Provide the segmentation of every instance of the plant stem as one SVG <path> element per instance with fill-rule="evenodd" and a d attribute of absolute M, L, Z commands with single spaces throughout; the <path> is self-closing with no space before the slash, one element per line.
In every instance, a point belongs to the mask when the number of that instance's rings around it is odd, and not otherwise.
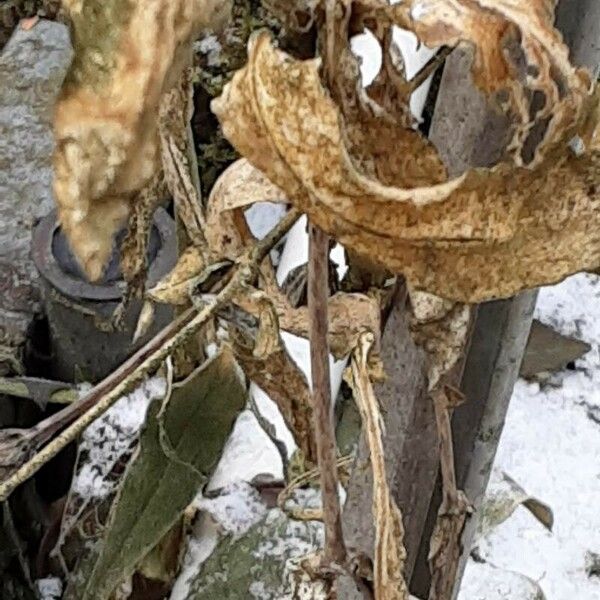
<path fill-rule="evenodd" d="M 329 366 L 327 302 L 328 298 L 328 259 L 329 247 L 327 235 L 315 227 L 310 225 L 308 281 L 308 300 L 313 409 L 313 420 L 321 488 L 325 534 L 325 545 L 323 559 L 325 565 L 336 563 L 343 565 L 346 560 L 346 550 L 342 531 L 336 462 L 336 444 L 331 399 Z"/>
<path fill-rule="evenodd" d="M 27 453 L 23 456 L 27 460 L 0 484 L 0 501 L 6 500 L 16 487 L 29 478 L 67 445 L 78 437 L 86 427 L 107 410 L 120 398 L 137 387 L 149 373 L 154 372 L 170 354 L 199 330 L 215 313 L 219 308 L 228 302 L 255 277 L 259 265 L 279 239 L 285 235 L 300 216 L 298 210 L 292 209 L 263 239 L 259 241 L 237 261 L 234 274 L 212 302 L 200 310 L 190 309 L 162 331 L 115 371 L 79 400 L 36 426 L 35 438 L 37 443 L 35 450 L 55 433 L 60 428 L 67 425 L 66 429 L 32 457 Z"/>

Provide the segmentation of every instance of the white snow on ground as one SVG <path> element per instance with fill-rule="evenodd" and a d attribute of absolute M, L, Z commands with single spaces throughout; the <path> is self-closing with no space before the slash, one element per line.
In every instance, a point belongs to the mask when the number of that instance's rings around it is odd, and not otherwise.
<path fill-rule="evenodd" d="M 145 382 L 129 395 L 120 399 L 105 413 L 88 427 L 83 434 L 80 449 L 81 456 L 80 469 L 73 479 L 72 492 L 86 498 L 103 498 L 113 490 L 115 483 L 106 478 L 136 438 L 144 422 L 147 409 L 153 399 L 162 398 L 166 392 L 166 381 L 160 377 L 153 377 Z"/>
<path fill-rule="evenodd" d="M 554 532 L 548 532 L 524 508 L 520 508 L 479 546 L 480 554 L 490 563 L 499 568 L 521 573 L 538 582 L 548 600 L 600 600 L 600 578 L 588 576 L 585 569 L 587 551 L 600 553 L 600 423 L 596 420 L 600 411 L 600 278 L 583 274 L 572 277 L 558 285 L 541 290 L 535 316 L 564 334 L 577 337 L 591 344 L 593 349 L 576 364 L 576 371 L 562 371 L 550 385 L 543 386 L 521 380 L 516 385 L 494 466 L 505 471 L 530 493 L 550 505 L 555 515 Z M 529 597 L 524 587 L 515 587 L 515 577 L 508 572 L 503 584 L 498 584 L 503 573 L 497 571 L 494 578 L 489 578 L 489 567 L 470 561 L 459 600 L 522 600 Z M 498 596 L 499 585 L 505 591 Z"/>
<path fill-rule="evenodd" d="M 208 485 L 208 490 L 214 490 L 225 487 L 236 482 L 243 481 L 249 482 L 258 475 L 270 474 L 276 479 L 281 479 L 283 475 L 280 455 L 273 444 L 260 426 L 252 411 L 246 410 L 240 414 L 235 424 L 234 429 L 225 447 L 217 467 Z"/>

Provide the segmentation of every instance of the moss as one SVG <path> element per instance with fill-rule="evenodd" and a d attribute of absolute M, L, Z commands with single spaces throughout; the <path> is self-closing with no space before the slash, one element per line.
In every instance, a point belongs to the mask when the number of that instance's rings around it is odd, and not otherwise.
<path fill-rule="evenodd" d="M 223 88 L 231 79 L 236 71 L 245 65 L 247 58 L 247 45 L 250 35 L 255 31 L 262 28 L 268 28 L 277 39 L 281 46 L 287 49 L 298 41 L 289 38 L 281 23 L 262 6 L 260 0 L 234 0 L 231 22 L 219 37 L 220 51 L 209 50 L 202 44 L 196 44 L 196 64 L 198 68 L 195 93 L 195 111 L 193 126 L 203 194 L 206 196 L 210 191 L 216 179 L 228 165 L 238 158 L 237 153 L 224 137 L 218 123 L 210 111 L 210 101 L 221 94 Z"/>
<path fill-rule="evenodd" d="M 8 40 L 20 19 L 31 17 L 37 15 L 46 19 L 54 19 L 57 17 L 61 4 L 60 0 L 0 0 L 0 51 Z"/>

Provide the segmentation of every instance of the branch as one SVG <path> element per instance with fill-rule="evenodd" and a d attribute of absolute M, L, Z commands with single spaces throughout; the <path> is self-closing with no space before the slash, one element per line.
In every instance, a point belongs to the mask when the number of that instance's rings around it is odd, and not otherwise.
<path fill-rule="evenodd" d="M 328 299 L 328 259 L 329 247 L 327 235 L 315 227 L 310 225 L 308 284 L 308 303 L 313 402 L 313 420 L 321 488 L 325 534 L 325 545 L 323 559 L 325 565 L 336 563 L 342 566 L 346 561 L 346 548 L 344 542 L 341 521 L 341 509 L 339 500 L 336 461 L 336 442 L 331 401 L 329 364 L 327 303 Z"/>
<path fill-rule="evenodd" d="M 442 500 L 430 545 L 430 554 L 428 559 L 431 573 L 431 585 L 429 593 L 429 600 L 451 600 L 460 558 L 462 551 L 460 540 L 467 516 L 473 511 L 465 494 L 457 489 L 452 438 L 451 412 L 461 399 L 452 397 L 454 392 L 449 388 L 434 391 L 433 397 L 439 441 L 441 474 L 442 478 Z"/>
<path fill-rule="evenodd" d="M 5 501 L 15 488 L 34 474 L 67 445 L 78 437 L 86 427 L 107 410 L 121 397 L 136 388 L 148 374 L 156 370 L 169 355 L 199 330 L 216 312 L 221 306 L 231 301 L 234 296 L 254 279 L 259 265 L 279 239 L 285 235 L 300 216 L 299 212 L 293 209 L 262 239 L 239 258 L 230 279 L 213 300 L 199 311 L 189 309 L 77 402 L 41 422 L 35 427 L 24 432 L 24 445 L 18 448 L 15 442 L 15 430 L 11 430 L 9 439 L 0 441 L 0 457 L 8 452 L 15 456 L 17 469 L 0 484 L 0 501 Z M 38 453 L 30 456 L 64 426 L 69 426 Z"/>
<path fill-rule="evenodd" d="M 428 61 L 413 78 L 406 82 L 406 91 L 410 93 L 414 92 L 418 88 L 439 68 L 455 48 L 448 46 L 444 46 L 433 56 Z"/>

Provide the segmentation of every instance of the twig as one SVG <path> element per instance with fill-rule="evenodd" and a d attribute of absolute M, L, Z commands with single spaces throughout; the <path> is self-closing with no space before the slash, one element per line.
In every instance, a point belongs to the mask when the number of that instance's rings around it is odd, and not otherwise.
<path fill-rule="evenodd" d="M 314 520 L 319 521 L 323 521 L 323 512 L 322 508 L 287 507 L 287 502 L 292 496 L 294 491 L 298 488 L 316 479 L 321 475 L 318 467 L 305 472 L 294 478 L 279 494 L 277 500 L 277 505 L 286 515 L 295 520 L 306 521 Z M 336 462 L 336 468 L 338 472 L 342 472 L 350 466 L 355 458 L 351 455 L 340 457 Z"/>
<path fill-rule="evenodd" d="M 328 259 L 329 247 L 327 234 L 311 225 L 309 237 L 308 302 L 313 401 L 313 421 L 319 467 L 325 531 L 325 545 L 323 559 L 325 565 L 336 563 L 340 565 L 345 564 L 347 554 L 342 530 L 336 461 L 336 445 L 330 387 L 327 304 L 328 298 Z"/>
<path fill-rule="evenodd" d="M 258 267 L 278 240 L 285 235 L 300 216 L 299 212 L 293 209 L 261 240 L 238 259 L 234 274 L 212 302 L 197 312 L 193 309 L 188 310 L 109 376 L 78 401 L 36 426 L 35 447 L 29 447 L 34 451 L 65 425 L 69 426 L 39 452 L 21 465 L 16 471 L 0 484 L 0 501 L 5 500 L 15 488 L 30 477 L 67 445 L 78 437 L 82 431 L 121 397 L 137 387 L 149 373 L 155 371 L 170 354 L 199 330 L 215 313 L 222 305 L 230 301 L 236 293 L 255 278 Z M 0 445 L 0 456 L 4 449 Z"/>
<path fill-rule="evenodd" d="M 431 583 L 429 600 L 451 600 L 461 553 L 460 540 L 467 516 L 472 510 L 469 502 L 464 493 L 458 490 L 456 480 L 450 416 L 454 406 L 451 401 L 447 390 L 438 389 L 433 394 L 436 422 L 439 439 L 440 461 L 442 480 L 442 500 L 430 545 L 429 563 L 431 572 Z"/>
<path fill-rule="evenodd" d="M 413 92 L 423 84 L 442 64 L 455 48 L 447 46 L 444 46 L 432 57 L 428 61 L 415 76 L 404 84 L 405 90 L 408 94 Z"/>

